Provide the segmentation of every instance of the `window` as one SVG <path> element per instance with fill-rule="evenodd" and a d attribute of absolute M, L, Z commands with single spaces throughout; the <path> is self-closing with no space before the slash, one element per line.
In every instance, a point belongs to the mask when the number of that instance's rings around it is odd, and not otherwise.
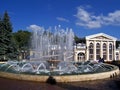
<path fill-rule="evenodd" d="M 93 43 L 90 43 L 89 48 L 89 59 L 92 60 L 93 60 L 93 58 L 94 50 L 93 52 L 94 47 Z"/>
<path fill-rule="evenodd" d="M 107 46 L 104 42 L 103 47 L 103 57 L 106 61 L 107 55 Z"/>
<path fill-rule="evenodd" d="M 116 60 L 119 60 L 119 54 L 120 53 L 116 52 Z"/>
<path fill-rule="evenodd" d="M 85 54 L 83 53 L 78 53 L 77 57 L 78 59 L 78 61 L 84 61 L 85 59 Z"/>
<path fill-rule="evenodd" d="M 100 44 L 98 42 L 96 45 L 96 59 L 99 60 L 100 56 Z"/>
<path fill-rule="evenodd" d="M 113 47 L 112 44 L 109 44 L 109 59 L 112 60 L 113 56 L 112 55 L 113 51 Z"/>

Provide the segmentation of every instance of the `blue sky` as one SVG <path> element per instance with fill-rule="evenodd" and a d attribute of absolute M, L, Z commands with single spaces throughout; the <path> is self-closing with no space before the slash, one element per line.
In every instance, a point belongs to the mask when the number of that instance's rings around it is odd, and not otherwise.
<path fill-rule="evenodd" d="M 16 31 L 21 29 L 23 30 L 27 30 L 29 26 L 29 28 L 36 28 L 45 27 L 43 28 L 53 27 L 59 25 L 61 25 L 62 28 L 67 28 L 65 27 L 72 28 L 74 32 L 77 36 L 82 37 L 93 34 L 100 33 L 105 33 L 113 36 L 119 39 L 120 39 L 120 0 L 0 0 L 0 15 L 3 15 L 4 11 L 7 10 L 9 14 L 13 27 L 13 31 Z"/>

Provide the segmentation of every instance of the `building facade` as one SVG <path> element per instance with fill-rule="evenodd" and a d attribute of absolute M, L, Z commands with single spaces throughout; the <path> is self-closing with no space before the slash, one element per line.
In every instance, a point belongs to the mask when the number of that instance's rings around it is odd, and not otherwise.
<path fill-rule="evenodd" d="M 106 61 L 119 60 L 120 60 L 120 50 L 118 49 L 116 49 L 116 42 L 117 38 L 111 36 L 103 33 L 97 33 L 99 34 L 89 35 L 91 36 L 86 36 L 85 39 L 86 43 L 79 43 L 74 46 L 74 60 L 77 62 L 88 60 L 100 60 L 98 59 L 102 58 Z"/>

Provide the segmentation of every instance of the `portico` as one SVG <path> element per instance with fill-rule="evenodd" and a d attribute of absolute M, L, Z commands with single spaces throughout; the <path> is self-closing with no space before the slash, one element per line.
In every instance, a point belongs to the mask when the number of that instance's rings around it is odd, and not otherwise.
<path fill-rule="evenodd" d="M 78 56 L 78 51 L 79 53 L 82 52 L 84 52 L 85 56 L 85 60 L 100 60 L 98 59 L 102 58 L 106 61 L 116 60 L 116 42 L 117 38 L 111 36 L 103 33 L 97 33 L 99 34 L 90 35 L 85 37 L 86 41 L 85 46 L 86 47 L 83 51 L 83 48 L 82 51 L 80 50 L 82 49 L 74 49 L 76 53 L 75 57 L 74 57 L 76 61 L 78 60 L 76 60 Z"/>

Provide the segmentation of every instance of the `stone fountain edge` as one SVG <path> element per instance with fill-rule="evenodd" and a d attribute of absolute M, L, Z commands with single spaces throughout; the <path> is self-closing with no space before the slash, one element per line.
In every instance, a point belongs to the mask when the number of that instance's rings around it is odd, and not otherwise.
<path fill-rule="evenodd" d="M 56 81 L 57 82 L 73 82 L 84 81 L 99 80 L 100 79 L 111 78 L 115 77 L 120 74 L 119 68 L 115 66 L 115 69 L 114 69 L 110 71 L 98 73 L 86 74 L 79 75 L 81 74 L 77 75 L 66 75 L 56 76 L 52 76 Z M 5 72 L 0 71 L 0 77 L 12 79 L 21 80 L 30 81 L 45 82 L 48 80 L 49 76 L 41 75 L 31 75 L 21 74 L 17 74 L 13 73 Z"/>

